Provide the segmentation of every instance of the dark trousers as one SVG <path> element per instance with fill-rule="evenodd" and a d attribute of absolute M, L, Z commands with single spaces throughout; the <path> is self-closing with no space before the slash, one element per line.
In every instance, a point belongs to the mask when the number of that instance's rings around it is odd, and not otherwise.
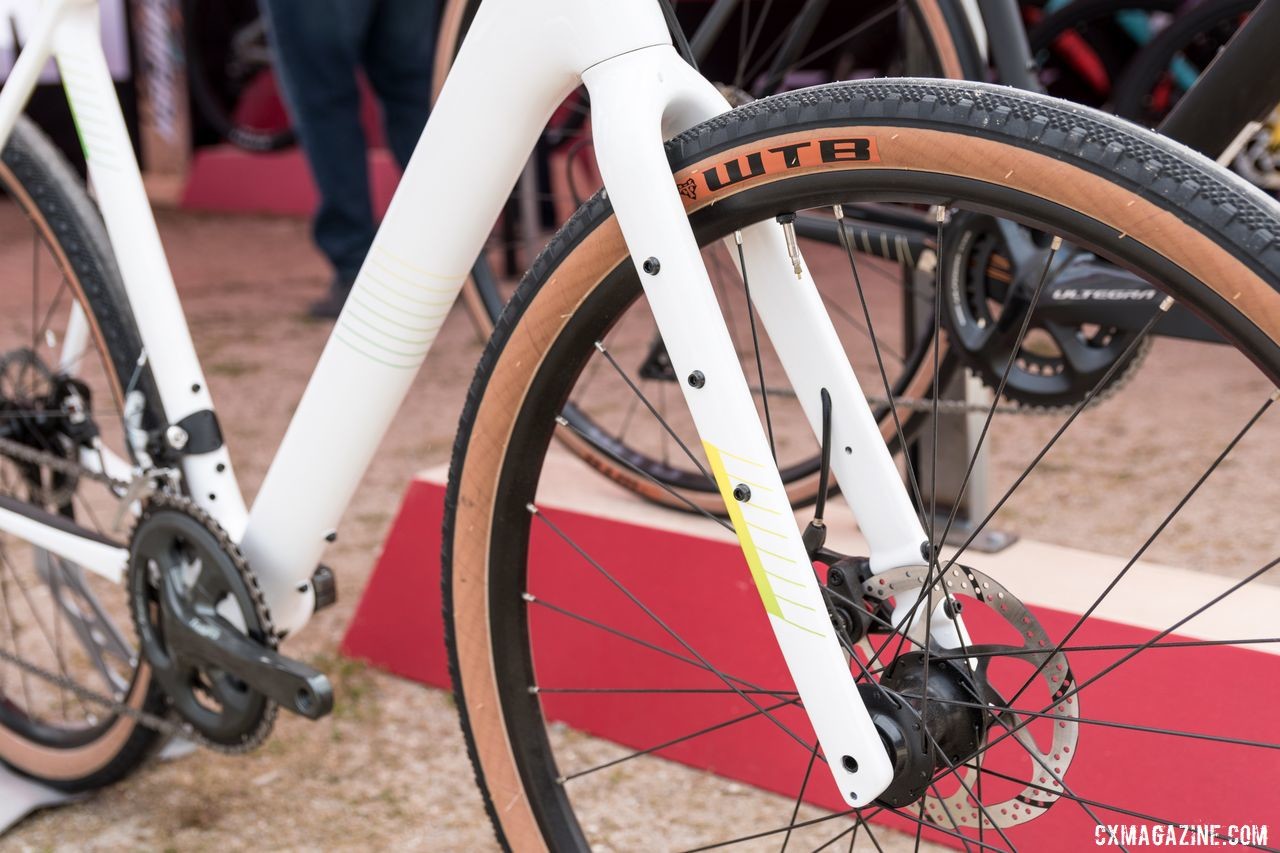
<path fill-rule="evenodd" d="M 277 57 L 277 70 L 295 127 L 321 196 L 313 231 L 316 244 L 329 259 L 340 279 L 353 280 L 363 261 L 375 232 L 366 155 L 366 140 L 360 120 L 359 69 L 363 69 L 381 103 L 388 143 L 402 169 L 406 164 L 427 120 L 431 97 L 431 75 L 438 16 L 437 0 L 263 0 Z"/>

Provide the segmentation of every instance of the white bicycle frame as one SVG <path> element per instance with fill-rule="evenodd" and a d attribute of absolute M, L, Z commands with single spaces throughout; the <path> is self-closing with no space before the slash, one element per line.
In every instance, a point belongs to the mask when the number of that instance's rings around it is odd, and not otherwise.
<path fill-rule="evenodd" d="M 698 390 L 681 384 L 769 618 L 839 789 L 851 807 L 870 803 L 892 781 L 892 769 L 842 652 L 665 156 L 662 140 L 729 108 L 715 88 L 677 56 L 656 0 L 487 0 L 481 6 L 346 304 L 255 501 L 247 513 L 226 448 L 183 456 L 182 473 L 191 496 L 242 544 L 280 630 L 298 632 L 315 609 L 310 579 L 318 560 L 434 339 L 542 129 L 557 105 L 582 82 L 592 101 L 595 156 L 633 260 L 660 259 L 660 272 L 639 276 L 678 376 L 700 371 L 707 379 Z M 49 56 L 56 58 L 86 154 L 90 176 L 169 425 L 213 409 L 100 46 L 97 0 L 45 0 L 42 16 L 0 94 L 0 144 L 6 141 Z M 821 388 L 832 395 L 832 446 L 832 468 L 868 542 L 874 572 L 923 563 L 924 532 L 807 269 L 797 276 L 780 225 L 767 221 L 740 233 L 759 315 L 815 432 L 821 431 Z M 116 581 L 128 552 L 0 508 L 0 528 Z M 936 617 L 932 636 L 946 648 L 960 645 L 955 623 Z M 731 497 L 737 483 L 751 483 L 751 498 L 743 503 Z M 72 316 L 73 337 L 84 334 L 85 320 Z M 899 614 L 914 602 L 900 596 Z"/>

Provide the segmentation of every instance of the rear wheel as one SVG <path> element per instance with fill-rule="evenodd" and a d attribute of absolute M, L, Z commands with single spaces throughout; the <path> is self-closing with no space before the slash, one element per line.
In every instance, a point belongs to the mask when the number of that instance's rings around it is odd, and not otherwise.
<path fill-rule="evenodd" d="M 3 154 L 0 259 L 5 271 L 0 303 L 0 505 L 10 512 L 58 517 L 125 547 L 129 530 L 115 528 L 119 497 L 111 487 L 74 471 L 81 467 L 128 480 L 134 467 L 125 426 L 150 430 L 157 407 L 146 372 L 137 368 L 141 346 L 99 216 L 72 171 L 45 137 L 24 119 L 16 127 Z M 131 714 L 162 713 L 165 705 L 146 664 L 141 661 L 123 587 L 7 533 L 0 534 L 0 762 L 54 787 L 71 791 L 93 789 L 118 780 L 145 759 L 158 736 Z M 87 697 L 78 687 L 123 706 L 125 712 Z"/>
<path fill-rule="evenodd" d="M 1027 432 L 988 409 L 986 424 L 1017 439 L 987 442 L 1017 454 L 997 510 L 1054 508 L 1042 531 L 1080 549 L 1118 554 L 1104 577 L 1068 571 L 1069 584 L 1037 564 L 962 571 L 976 556 L 967 549 L 996 513 L 933 564 L 882 575 L 899 591 L 924 586 L 963 602 L 972 643 L 961 652 L 915 648 L 860 579 L 857 538 L 842 543 L 850 559 L 817 573 L 854 676 L 923 722 L 933 769 L 925 791 L 850 813 L 835 793 L 740 556 L 713 556 L 723 522 L 708 516 L 700 541 L 662 533 L 641 504 L 592 492 L 554 457 L 552 435 L 569 430 L 561 414 L 597 373 L 616 376 L 614 395 L 593 392 L 602 410 L 638 395 L 604 356 L 645 342 L 628 330 L 628 317 L 644 300 L 608 202 L 598 195 L 568 223 L 519 288 L 486 351 L 466 405 L 452 463 L 443 554 L 445 613 L 455 690 L 472 761 L 500 841 L 514 849 L 702 849 L 704 845 L 848 847 L 899 829 L 922 841 L 979 843 L 997 850 L 1045 849 L 1114 822 L 1187 823 L 1186 808 L 1170 813 L 1163 779 L 1176 778 L 1195 814 L 1229 814 L 1244 801 L 1266 808 L 1265 780 L 1280 776 L 1275 719 L 1205 708 L 1270 707 L 1280 693 L 1243 674 L 1272 660 L 1249 650 L 1275 643 L 1275 610 L 1224 595 L 1246 587 L 1259 603 L 1276 601 L 1274 522 L 1277 421 L 1271 409 L 1280 370 L 1280 213 L 1268 198 L 1204 160 L 1107 116 L 1031 94 L 973 84 L 888 81 L 839 85 L 759 101 L 683 134 L 667 147 L 678 184 L 753 152 L 831 138 L 874 140 L 875 157 L 789 171 L 781 160 L 753 179 L 685 200 L 693 228 L 709 255 L 733 231 L 789 211 L 823 217 L 836 206 L 872 202 L 912 211 L 921 204 L 1012 220 L 1064 241 L 1042 247 L 1042 274 L 1019 285 L 1029 302 L 1052 283 L 1055 253 L 1085 249 L 1133 271 L 1213 324 L 1232 346 L 1197 350 L 1197 360 L 1223 360 L 1245 416 L 1207 430 L 1203 397 L 1159 421 L 1169 452 L 1121 452 L 1111 488 L 1082 488 L 1075 471 L 1101 452 L 1085 398 L 1050 435 Z M 869 308 L 868 332 L 890 347 L 897 332 L 874 314 L 891 282 L 874 282 L 862 257 L 808 258 L 815 279 L 837 280 Z M 1138 558 L 1185 563 L 1222 576 L 1201 599 L 1186 579 L 1175 597 L 1156 585 L 1139 606 L 1121 580 L 1148 577 Z M 1165 678 L 1200 666 L 1213 686 L 1209 707 Z M 1039 465 L 1045 454 L 1083 429 L 1090 437 L 1068 465 Z M 874 359 L 854 367 L 869 395 L 887 385 Z M 1135 499 L 1150 509 L 1136 532 L 1114 516 Z M 665 419 L 690 454 L 702 452 L 687 420 Z M 933 503 L 926 480 L 904 471 L 920 509 Z M 1100 616 L 1139 612 L 1144 627 L 1119 630 Z M 925 516 L 931 542 L 943 542 L 953 519 Z M 1219 657 L 1244 666 L 1240 680 L 1216 678 Z M 1206 613 L 1220 616 L 1217 626 L 1183 627 Z M 1138 346 L 1162 312 L 1154 301 Z M 1215 531 L 1228 522 L 1237 533 L 1228 546 Z M 1266 495 L 1238 486 L 1244 470 Z M 1140 767 L 1144 782 L 1114 768 Z M 1125 429 L 1103 426 L 1103 441 Z M 1023 598 L 1058 609 L 1025 608 Z"/>

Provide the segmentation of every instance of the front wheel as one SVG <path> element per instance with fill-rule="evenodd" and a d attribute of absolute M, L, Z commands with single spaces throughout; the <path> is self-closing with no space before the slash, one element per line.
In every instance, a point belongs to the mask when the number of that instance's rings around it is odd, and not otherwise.
<path fill-rule="evenodd" d="M 758 101 L 689 131 L 667 144 L 674 178 L 711 267 L 733 231 L 787 212 L 830 218 L 836 206 L 870 202 L 912 213 L 926 205 L 946 212 L 936 245 L 962 211 L 1014 221 L 1035 230 L 1040 273 L 1010 283 L 1008 290 L 1033 306 L 1070 254 L 1089 251 L 1141 276 L 1215 326 L 1231 345 L 1174 344 L 1188 396 L 1158 420 L 1158 434 L 1110 450 L 1135 425 L 1085 398 L 1051 432 L 987 411 L 988 445 L 1000 451 L 993 470 L 1010 485 L 964 545 L 995 518 L 1079 551 L 1115 554 L 1106 577 L 1013 563 L 959 574 L 976 556 L 963 546 L 889 588 L 929 585 L 966 600 L 971 649 L 916 649 L 868 589 L 849 584 L 857 559 L 818 573 L 854 676 L 924 723 L 932 771 L 925 786 L 852 813 L 840 805 L 741 559 L 709 561 L 702 546 L 648 530 L 642 505 L 619 500 L 605 529 L 542 510 L 573 500 L 575 472 L 549 457 L 556 431 L 578 437 L 586 420 L 654 418 L 633 377 L 654 364 L 651 328 L 628 321 L 644 298 L 607 199 L 597 195 L 564 227 L 520 287 L 490 342 L 467 401 L 452 461 L 443 552 L 445 613 L 455 691 L 471 758 L 499 839 L 513 849 L 701 849 L 706 845 L 879 847 L 887 834 L 1004 850 L 1086 846 L 1100 825 L 1137 819 L 1173 825 L 1267 806 L 1268 780 L 1280 777 L 1275 716 L 1236 712 L 1280 702 L 1275 681 L 1217 678 L 1219 661 L 1269 668 L 1270 656 L 1251 651 L 1276 633 L 1274 611 L 1238 599 L 1274 600 L 1277 420 L 1270 409 L 1280 371 L 1280 210 L 1256 190 L 1185 149 L 1103 114 L 1045 97 L 970 83 L 892 79 L 821 87 Z M 805 259 L 817 282 L 843 292 L 869 348 L 849 354 L 867 396 L 896 396 L 882 369 L 902 336 L 897 300 L 936 301 L 938 279 L 881 277 L 842 240 L 844 250 Z M 1090 334 L 1041 325 L 1025 307 L 1005 335 L 1012 354 L 1040 345 L 1085 363 L 1094 356 Z M 1203 598 L 1141 585 L 1140 557 L 1218 574 Z M 865 158 L 789 163 L 766 152 L 854 139 Z M 761 340 L 773 431 L 800 414 Z M 706 464 L 687 412 L 656 425 L 676 456 Z M 753 177 L 714 191 L 705 180 L 728 161 L 764 157 Z M 919 509 L 936 509 L 919 465 L 903 471 Z M 1169 300 L 1157 295 L 1132 347 L 1146 342 Z M 936 543 L 955 520 L 944 512 L 923 521 Z M 1188 368 L 1217 370 L 1212 401 Z M 864 547 L 853 538 L 831 545 L 856 558 Z M 707 515 L 708 539 L 723 535 L 721 519 Z M 1215 626 L 1186 619 L 1228 610 Z M 1152 414 L 1148 404 L 1126 416 L 1137 424 Z M 1074 455 L 1040 464 L 1054 447 Z"/>

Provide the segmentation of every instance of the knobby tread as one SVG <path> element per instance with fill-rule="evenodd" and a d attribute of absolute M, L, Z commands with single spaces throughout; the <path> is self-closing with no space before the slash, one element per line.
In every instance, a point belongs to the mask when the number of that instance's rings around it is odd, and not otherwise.
<path fill-rule="evenodd" d="M 719 152 L 758 138 L 817 127 L 898 122 L 913 126 L 964 133 L 1034 150 L 1108 176 L 1115 184 L 1176 211 L 1181 219 L 1210 234 L 1271 283 L 1280 281 L 1280 209 L 1267 195 L 1188 148 L 1090 108 L 1011 88 L 969 82 L 904 78 L 823 85 L 752 102 L 692 128 L 667 142 L 666 151 L 673 173 Z M 442 543 L 442 596 L 448 662 L 460 721 L 474 773 L 500 844 L 510 850 L 485 783 L 471 730 L 460 674 L 453 620 L 452 546 L 462 467 L 487 380 L 525 310 L 555 269 L 588 234 L 613 214 L 604 189 L 589 199 L 559 231 L 535 260 L 500 317 L 482 355 L 466 397 L 450 465 Z"/>

